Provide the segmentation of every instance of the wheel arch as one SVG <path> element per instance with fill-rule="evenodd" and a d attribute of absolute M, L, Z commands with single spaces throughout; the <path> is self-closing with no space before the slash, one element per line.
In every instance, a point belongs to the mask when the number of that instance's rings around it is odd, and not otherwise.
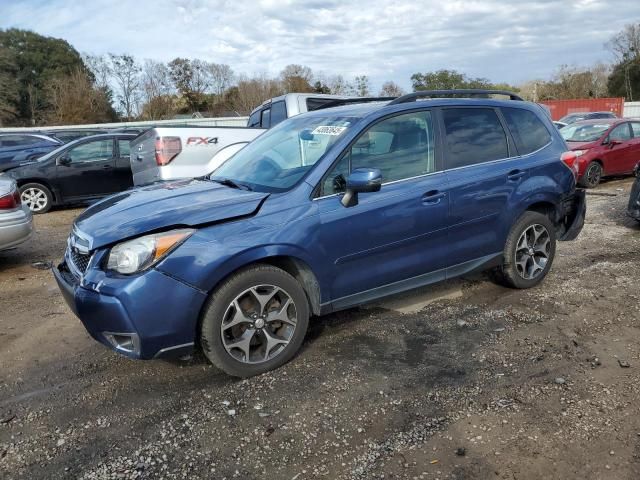
<path fill-rule="evenodd" d="M 57 203 L 59 201 L 58 194 L 55 189 L 49 181 L 36 177 L 29 177 L 22 179 L 17 179 L 16 182 L 19 188 L 27 184 L 31 183 L 40 184 L 48 188 L 53 198 L 53 203 Z"/>
<path fill-rule="evenodd" d="M 311 313 L 314 315 L 320 315 L 321 311 L 321 287 L 317 276 L 309 264 L 309 263 L 295 255 L 279 253 L 253 259 L 239 264 L 235 264 L 233 268 L 227 271 L 212 285 L 207 290 L 207 294 L 211 295 L 217 287 L 227 280 L 231 276 L 238 272 L 252 267 L 258 265 L 270 265 L 281 269 L 293 276 L 300 284 L 304 291 L 308 301 Z M 196 327 L 195 338 L 197 339 L 196 345 L 200 340 L 202 321 L 208 302 L 205 301 L 200 310 Z"/>

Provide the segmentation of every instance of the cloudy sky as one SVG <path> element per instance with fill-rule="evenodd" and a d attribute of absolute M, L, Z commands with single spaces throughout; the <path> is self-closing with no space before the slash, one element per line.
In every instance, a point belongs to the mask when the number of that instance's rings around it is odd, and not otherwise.
<path fill-rule="evenodd" d="M 612 59 L 603 44 L 627 23 L 640 21 L 640 0 L 475 0 L 469 1 L 447 0 L 389 0 L 254 0 L 0 0 L 0 28 L 17 27 L 68 40 L 78 51 L 98 54 L 110 52 L 131 54 L 137 57 L 169 60 L 177 56 L 197 58 L 231 65 L 235 72 L 277 74 L 286 64 L 295 63 L 309 65 L 314 71 L 351 77 L 360 74 L 369 75 L 376 90 L 385 80 L 394 80 L 407 89 L 411 73 L 447 68 L 498 81 L 516 83 L 535 78 L 547 78 L 560 64 L 583 65 Z"/>

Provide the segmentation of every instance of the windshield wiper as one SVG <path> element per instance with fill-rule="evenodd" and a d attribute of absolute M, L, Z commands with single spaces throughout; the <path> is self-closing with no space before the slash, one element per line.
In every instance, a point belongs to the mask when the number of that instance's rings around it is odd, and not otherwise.
<path fill-rule="evenodd" d="M 211 180 L 215 182 L 232 188 L 250 191 L 252 191 L 251 187 L 247 185 L 239 183 L 233 180 L 226 178 L 211 178 Z"/>

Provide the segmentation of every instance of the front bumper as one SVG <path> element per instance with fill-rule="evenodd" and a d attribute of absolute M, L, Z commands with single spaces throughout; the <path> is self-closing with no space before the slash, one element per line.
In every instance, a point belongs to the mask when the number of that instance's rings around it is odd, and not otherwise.
<path fill-rule="evenodd" d="M 560 221 L 563 226 L 563 231 L 557 240 L 564 241 L 570 241 L 576 239 L 584 227 L 586 212 L 586 194 L 584 189 L 576 189 L 574 193 L 565 198 L 562 204 L 562 211 L 560 217 Z"/>
<path fill-rule="evenodd" d="M 640 176 L 638 176 L 635 181 L 632 187 L 628 206 L 627 213 L 629 216 L 639 221 L 640 221 Z"/>
<path fill-rule="evenodd" d="M 28 207 L 22 205 L 22 208 L 18 208 L 12 211 L 0 213 L 0 250 L 11 248 L 25 241 L 30 238 L 33 232 L 33 226 L 32 215 Z"/>
<path fill-rule="evenodd" d="M 52 271 L 66 302 L 94 339 L 128 357 L 143 359 L 185 355 L 193 350 L 200 311 L 206 297 L 205 293 L 153 269 L 137 276 L 125 277 L 111 277 L 99 270 L 90 268 L 81 279 L 72 273 L 65 260 Z"/>

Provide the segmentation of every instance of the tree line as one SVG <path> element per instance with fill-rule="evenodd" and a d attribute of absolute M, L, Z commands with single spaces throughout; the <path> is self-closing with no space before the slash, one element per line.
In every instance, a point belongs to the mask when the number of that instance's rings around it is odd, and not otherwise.
<path fill-rule="evenodd" d="M 308 92 L 358 96 L 399 96 L 406 92 L 393 80 L 385 81 L 379 91 L 373 91 L 369 77 L 364 74 L 350 78 L 313 72 L 310 67 L 296 64 L 287 65 L 277 76 L 237 74 L 229 65 L 188 58 L 176 58 L 166 63 L 150 59 L 139 60 L 128 54 L 82 55 L 65 40 L 43 36 L 31 31 L 16 29 L 0 30 L 0 126 L 29 126 L 53 124 L 78 124 L 140 119 L 155 120 L 172 118 L 179 114 L 202 113 L 206 116 L 244 116 L 266 99 L 290 92 Z M 599 63 L 588 67 L 560 66 L 551 78 L 528 81 L 518 86 L 492 82 L 487 79 L 448 69 L 413 74 L 410 78 L 412 90 L 464 88 L 493 88 L 513 91 L 532 101 L 612 96 L 621 96 L 629 100 L 640 99 L 640 24 L 629 24 L 605 45 L 615 58 L 611 64 Z"/>

